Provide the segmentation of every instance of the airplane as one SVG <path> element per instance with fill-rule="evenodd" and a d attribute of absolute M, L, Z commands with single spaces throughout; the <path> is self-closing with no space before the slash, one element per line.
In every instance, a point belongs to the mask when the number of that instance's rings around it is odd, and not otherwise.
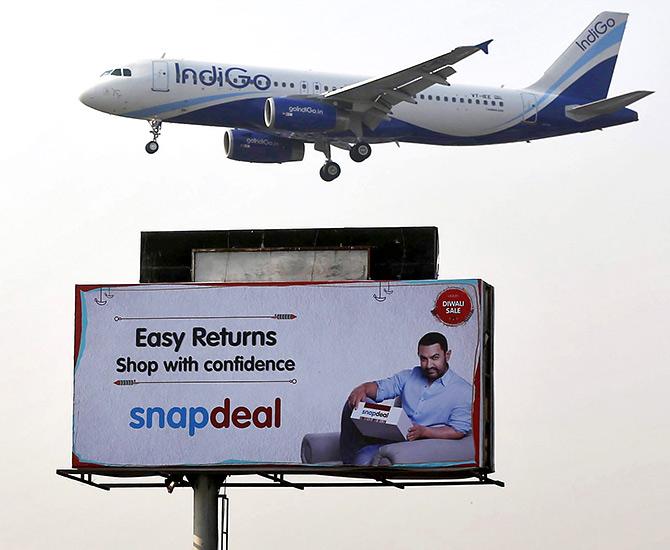
<path fill-rule="evenodd" d="M 224 152 L 229 159 L 254 163 L 280 163 L 304 160 L 305 144 L 311 144 L 327 158 L 319 173 L 324 182 L 338 178 L 342 168 L 332 159 L 331 148 L 347 149 L 352 160 L 360 163 L 371 156 L 371 144 L 406 142 L 437 145 L 480 145 L 525 141 L 596 130 L 637 121 L 638 113 L 626 107 L 654 92 L 635 91 L 607 99 L 628 13 L 600 12 L 535 83 L 521 89 L 460 85 L 449 81 L 456 72 L 453 65 L 482 50 L 487 55 L 491 39 L 473 46 L 463 46 L 418 64 L 381 77 L 367 78 L 317 72 L 297 71 L 162 58 L 131 63 L 103 72 L 98 83 L 79 96 L 82 103 L 105 113 L 149 121 L 152 138 L 144 147 L 148 154 L 156 153 L 163 122 L 225 127 Z"/>

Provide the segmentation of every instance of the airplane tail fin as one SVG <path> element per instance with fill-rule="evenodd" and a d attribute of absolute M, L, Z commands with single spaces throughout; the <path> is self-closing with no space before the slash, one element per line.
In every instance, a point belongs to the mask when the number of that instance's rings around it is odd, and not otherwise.
<path fill-rule="evenodd" d="M 628 17 L 627 13 L 601 12 L 578 36 L 537 82 L 528 87 L 529 90 L 542 95 L 564 95 L 582 101 L 594 101 L 606 98 L 609 88 Z"/>

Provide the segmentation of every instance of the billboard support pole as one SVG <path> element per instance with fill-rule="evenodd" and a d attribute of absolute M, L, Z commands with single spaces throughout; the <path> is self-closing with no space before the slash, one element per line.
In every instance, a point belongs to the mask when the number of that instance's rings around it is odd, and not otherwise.
<path fill-rule="evenodd" d="M 192 477 L 190 481 L 192 485 L 194 494 L 193 509 L 193 550 L 217 550 L 218 546 L 218 495 L 221 482 L 220 477 L 204 474 L 199 474 Z"/>
<path fill-rule="evenodd" d="M 224 490 L 223 495 L 218 495 L 221 500 L 221 531 L 220 535 L 221 539 L 221 550 L 228 550 L 229 548 L 228 544 L 229 528 L 229 520 L 230 502 L 226 492 L 227 487 L 224 481 Z"/>

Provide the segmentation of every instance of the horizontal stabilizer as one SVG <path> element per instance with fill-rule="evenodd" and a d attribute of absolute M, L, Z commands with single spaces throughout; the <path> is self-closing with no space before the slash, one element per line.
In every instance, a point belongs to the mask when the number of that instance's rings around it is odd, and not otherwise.
<path fill-rule="evenodd" d="M 565 111 L 567 117 L 578 122 L 582 122 L 598 116 L 606 115 L 617 111 L 653 93 L 652 91 L 635 91 L 611 98 L 596 101 L 582 105 L 578 105 L 566 106 Z"/>

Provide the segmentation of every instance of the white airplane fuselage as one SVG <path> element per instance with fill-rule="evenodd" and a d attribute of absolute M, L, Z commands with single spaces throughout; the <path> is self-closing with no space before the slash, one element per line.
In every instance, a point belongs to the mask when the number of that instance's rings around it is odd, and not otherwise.
<path fill-rule="evenodd" d="M 368 77 L 306 71 L 296 71 L 247 66 L 179 60 L 140 61 L 125 65 L 132 76 L 102 75 L 100 82 L 82 94 L 81 99 L 88 106 L 107 113 L 132 118 L 225 127 L 240 127 L 312 142 L 329 136 L 353 143 L 357 139 L 354 134 L 335 130 L 315 136 L 313 132 L 288 132 L 271 130 L 264 124 L 263 111 L 265 100 L 270 97 L 314 98 L 324 93 L 362 81 Z M 449 86 L 435 85 L 416 95 L 416 104 L 402 103 L 394 106 L 389 120 L 384 121 L 373 131 L 365 130 L 365 140 L 371 143 L 388 142 L 413 142 L 446 145 L 470 145 L 528 140 L 574 132 L 577 125 L 563 116 L 556 119 L 541 115 L 539 94 L 526 90 L 453 84 Z M 626 109 L 628 116 L 599 120 L 593 128 L 581 124 L 578 132 L 637 120 L 633 111 Z M 156 81 L 156 64 L 164 66 L 167 74 L 161 82 Z M 556 95 L 543 98 L 546 106 L 560 98 Z"/>
<path fill-rule="evenodd" d="M 608 93 L 628 15 L 614 11 L 599 13 L 534 84 L 524 89 L 462 85 L 452 82 L 453 65 L 478 52 L 488 53 L 490 40 L 473 46 L 464 46 L 400 71 L 376 78 L 318 72 L 289 70 L 214 62 L 202 62 L 180 59 L 163 59 L 138 62 L 104 72 L 98 83 L 81 95 L 81 101 L 92 108 L 115 115 L 150 121 L 154 140 L 145 145 L 148 154 L 158 151 L 157 139 L 163 122 L 203 125 L 232 128 L 224 135 L 224 148 L 229 159 L 251 162 L 278 163 L 303 160 L 305 143 L 314 143 L 315 148 L 325 154 L 327 160 L 320 174 L 328 182 L 340 175 L 339 165 L 331 160 L 331 145 L 348 150 L 353 161 L 361 162 L 371 155 L 370 143 L 407 142 L 440 145 L 481 145 L 532 140 L 595 130 L 637 121 L 637 113 L 626 106 L 652 93 L 642 90 L 608 98 Z"/>

